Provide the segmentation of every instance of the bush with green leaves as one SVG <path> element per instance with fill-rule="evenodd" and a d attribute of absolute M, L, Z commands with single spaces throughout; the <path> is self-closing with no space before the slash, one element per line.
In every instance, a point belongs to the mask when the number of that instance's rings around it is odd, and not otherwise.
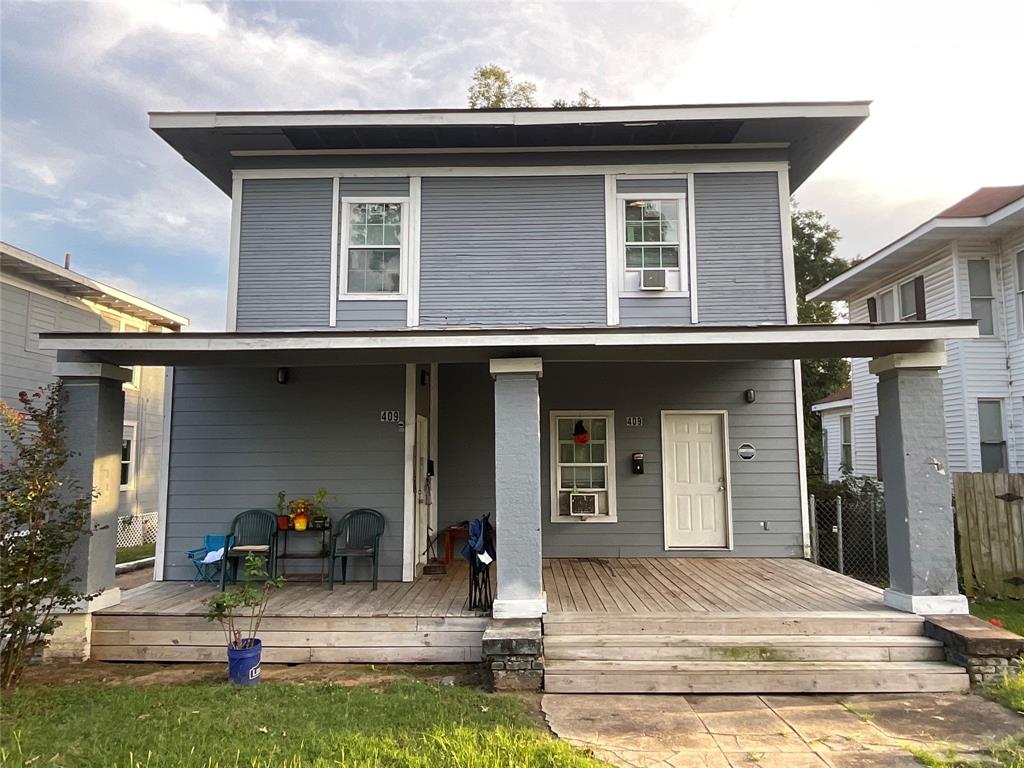
<path fill-rule="evenodd" d="M 283 586 L 285 577 L 270 578 L 266 570 L 266 559 L 250 552 L 245 558 L 245 574 L 243 584 L 223 593 L 218 593 L 207 599 L 207 621 L 218 621 L 225 633 L 225 638 L 229 647 L 236 649 L 250 648 L 257 636 L 271 592 Z"/>
<path fill-rule="evenodd" d="M 6 689 L 16 684 L 31 657 L 44 647 L 61 623 L 59 615 L 71 612 L 97 594 L 85 594 L 78 586 L 78 579 L 72 575 L 73 548 L 82 536 L 91 535 L 88 524 L 93 491 L 85 492 L 64 470 L 70 455 L 65 442 L 65 427 L 63 419 L 64 390 L 58 381 L 40 392 L 19 392 L 20 410 L 0 400 L 0 427 L 7 441 L 0 470 L 0 639 L 0 686 Z"/>

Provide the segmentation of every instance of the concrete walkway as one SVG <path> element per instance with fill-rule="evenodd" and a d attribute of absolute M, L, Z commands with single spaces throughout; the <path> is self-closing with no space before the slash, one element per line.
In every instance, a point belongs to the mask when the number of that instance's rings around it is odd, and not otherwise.
<path fill-rule="evenodd" d="M 553 733 L 575 745 L 591 749 L 597 757 L 617 766 L 675 768 L 738 768 L 743 765 L 764 768 L 907 768 L 921 766 L 906 750 L 912 747 L 939 753 L 948 746 L 965 753 L 977 752 L 1009 736 L 1024 734 L 1024 718 L 996 704 L 973 695 L 939 694 L 834 696 L 656 695 L 593 695 L 545 694 L 541 706 Z"/>

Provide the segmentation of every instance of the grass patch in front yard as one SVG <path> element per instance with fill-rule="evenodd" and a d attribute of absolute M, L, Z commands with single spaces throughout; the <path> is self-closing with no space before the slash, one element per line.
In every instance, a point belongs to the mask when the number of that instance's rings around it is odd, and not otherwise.
<path fill-rule="evenodd" d="M 1024 600 L 1009 598 L 978 598 L 970 600 L 970 609 L 972 614 L 983 619 L 988 620 L 995 618 L 1002 621 L 1006 629 L 1024 637 Z"/>
<path fill-rule="evenodd" d="M 996 765 L 1000 768 L 1024 768 L 1024 737 L 1007 739 L 987 750 L 984 759 L 976 759 L 959 755 L 953 749 L 942 754 L 938 754 L 924 750 L 910 750 L 917 761 L 928 768 L 992 768 Z"/>
<path fill-rule="evenodd" d="M 1001 682 L 988 684 L 982 687 L 982 692 L 989 698 L 1011 709 L 1024 714 L 1024 674 L 1012 674 L 1006 673 Z"/>
<path fill-rule="evenodd" d="M 140 687 L 87 685 L 23 688 L 6 695 L 0 721 L 0 765 L 74 766 L 84 768 L 224 768 L 242 766 L 249 768 L 338 768 L 346 766 L 441 768 L 445 766 L 550 768 L 598 768 L 605 764 L 557 740 L 540 727 L 521 699 L 468 688 L 447 688 L 412 682 L 398 682 L 379 688 L 325 684 L 264 683 L 253 689 L 238 689 L 226 684 Z"/>
<path fill-rule="evenodd" d="M 116 563 L 121 564 L 155 556 L 155 544 L 145 544 L 137 546 L 121 548 L 116 550 Z"/>

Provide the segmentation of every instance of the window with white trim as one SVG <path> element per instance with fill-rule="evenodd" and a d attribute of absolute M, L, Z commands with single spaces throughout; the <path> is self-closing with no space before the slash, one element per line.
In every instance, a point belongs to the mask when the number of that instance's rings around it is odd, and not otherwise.
<path fill-rule="evenodd" d="M 1006 444 L 1003 421 L 1002 408 L 1002 401 L 998 399 L 979 399 L 978 403 L 981 471 L 985 473 L 1006 471 L 1007 467 L 1006 452 Z"/>
<path fill-rule="evenodd" d="M 391 298 L 404 297 L 408 231 L 407 216 L 408 203 L 406 199 L 358 199 L 346 199 L 342 208 L 341 298 Z"/>
<path fill-rule="evenodd" d="M 1016 252 L 1015 256 L 1016 276 L 1016 286 L 1017 310 L 1019 327 L 1024 333 L 1024 249 Z"/>
<path fill-rule="evenodd" d="M 550 415 L 551 445 L 551 518 L 553 522 L 610 522 L 616 519 L 614 444 L 614 413 L 610 411 L 552 411 Z"/>
<path fill-rule="evenodd" d="M 135 486 L 135 466 L 137 425 L 133 422 L 124 422 L 123 428 L 120 467 L 120 490 L 129 490 Z"/>
<path fill-rule="evenodd" d="M 840 467 L 842 472 L 847 473 L 852 473 L 853 465 L 852 422 L 851 415 L 842 415 L 840 418 L 841 434 L 841 462 Z"/>
<path fill-rule="evenodd" d="M 687 208 L 685 195 L 660 192 L 648 196 L 638 193 L 618 194 L 620 260 L 623 266 L 622 292 L 649 295 L 685 293 L 688 289 L 687 268 L 686 217 Z"/>
<path fill-rule="evenodd" d="M 883 323 L 891 323 L 897 320 L 896 314 L 897 296 L 895 288 L 890 288 L 876 295 L 877 309 L 877 321 Z"/>
<path fill-rule="evenodd" d="M 900 321 L 916 320 L 918 315 L 917 299 L 915 286 L 915 282 L 912 278 L 911 280 L 901 283 L 898 288 L 900 309 Z"/>
<path fill-rule="evenodd" d="M 989 259 L 972 259 L 967 261 L 971 313 L 971 317 L 978 321 L 980 335 L 994 335 L 994 301 L 993 284 Z"/>

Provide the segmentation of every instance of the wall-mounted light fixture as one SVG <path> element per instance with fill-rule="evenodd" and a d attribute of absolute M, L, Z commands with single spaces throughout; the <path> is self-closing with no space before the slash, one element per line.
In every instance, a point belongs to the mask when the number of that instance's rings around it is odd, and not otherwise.
<path fill-rule="evenodd" d="M 289 368 L 285 367 L 279 367 L 276 372 L 276 377 L 277 383 L 283 385 L 287 383 L 289 378 Z"/>
<path fill-rule="evenodd" d="M 756 391 L 752 388 L 745 390 L 744 394 L 744 398 L 747 403 L 752 404 L 756 401 Z"/>
<path fill-rule="evenodd" d="M 420 385 L 425 387 L 429 385 L 430 381 L 430 375 L 428 369 L 420 369 Z"/>

